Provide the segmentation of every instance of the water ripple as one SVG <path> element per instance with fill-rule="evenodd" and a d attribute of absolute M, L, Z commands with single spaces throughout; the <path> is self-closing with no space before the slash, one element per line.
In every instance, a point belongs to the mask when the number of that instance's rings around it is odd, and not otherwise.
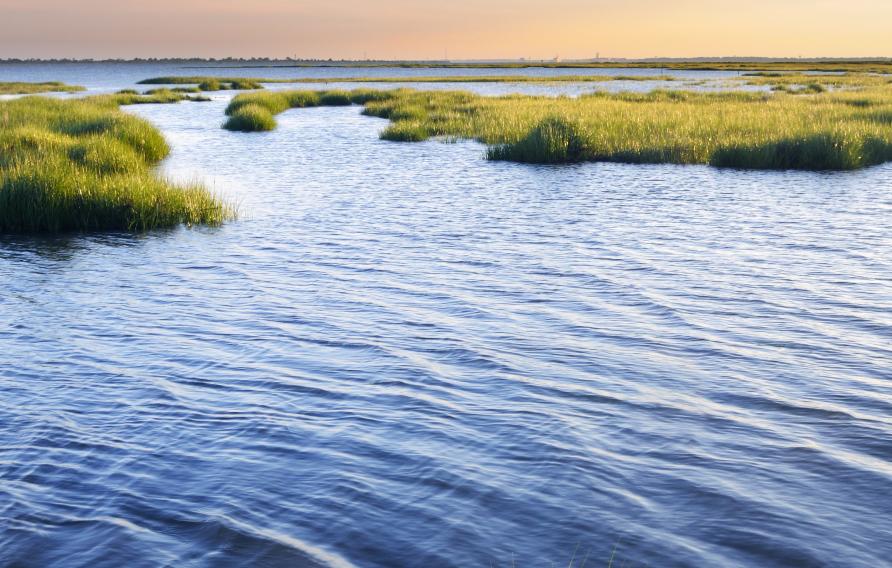
<path fill-rule="evenodd" d="M 666 566 L 882 566 L 892 554 L 892 263 L 890 166 L 849 173 L 747 172 L 695 167 L 598 164 L 549 168 L 485 162 L 478 144 L 395 144 L 377 140 L 383 121 L 360 116 L 356 108 L 309 109 L 282 114 L 278 131 L 253 137 L 219 130 L 225 99 L 210 104 L 135 109 L 161 126 L 175 148 L 164 173 L 182 179 L 200 178 L 242 204 L 244 219 L 219 229 L 181 229 L 150 234 L 0 239 L 0 564 L 18 566 L 538 566 L 609 562 Z"/>

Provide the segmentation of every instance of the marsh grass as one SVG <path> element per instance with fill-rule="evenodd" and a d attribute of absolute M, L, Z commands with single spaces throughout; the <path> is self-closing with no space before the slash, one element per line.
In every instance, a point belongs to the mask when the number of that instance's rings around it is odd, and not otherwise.
<path fill-rule="evenodd" d="M 160 77 L 143 80 L 139 84 L 184 85 L 198 85 L 197 90 L 204 91 L 233 90 L 259 90 L 264 88 L 262 84 L 312 84 L 335 83 L 559 83 L 563 82 L 590 83 L 617 81 L 656 81 L 669 82 L 680 80 L 672 75 L 577 75 L 555 76 L 492 75 L 458 75 L 454 76 L 423 76 L 413 77 L 409 76 L 381 77 L 314 77 L 288 78 L 221 78 L 197 76 L 187 77 Z"/>
<path fill-rule="evenodd" d="M 333 90 L 329 91 L 324 91 L 320 93 L 319 104 L 321 106 L 348 106 L 353 104 L 350 93 L 348 91 L 338 90 Z"/>
<path fill-rule="evenodd" d="M 220 91 L 227 90 L 256 90 L 263 89 L 263 86 L 254 80 L 246 79 L 239 79 L 222 81 L 211 78 L 200 82 L 194 90 L 202 92 Z"/>
<path fill-rule="evenodd" d="M 212 100 L 208 97 L 187 95 L 195 91 L 188 90 L 170 89 L 164 88 L 162 89 L 151 89 L 141 94 L 137 91 L 133 89 L 123 89 L 118 91 L 112 95 L 97 95 L 89 98 L 93 100 L 105 100 L 112 101 L 118 105 L 151 104 L 169 104 L 183 101 L 204 102 Z"/>
<path fill-rule="evenodd" d="M 0 103 L 0 233 L 16 233 L 110 230 L 144 230 L 181 224 L 218 225 L 235 214 L 232 209 L 199 185 L 176 185 L 156 176 L 152 167 L 168 154 L 169 148 L 160 133 L 146 121 L 122 112 L 117 106 L 141 96 L 126 93 L 74 100 L 62 100 L 40 97 L 29 97 Z"/>
<path fill-rule="evenodd" d="M 359 89 L 352 91 L 337 90 L 319 91 L 266 91 L 241 94 L 233 98 L 227 107 L 225 113 L 229 118 L 222 126 L 227 129 L 244 132 L 259 132 L 276 128 L 275 116 L 291 108 L 299 108 L 325 106 L 348 106 L 354 104 L 364 104 L 376 101 L 387 100 L 403 90 L 379 91 L 367 89 Z"/>
<path fill-rule="evenodd" d="M 151 89 L 142 94 L 136 92 L 131 90 L 120 91 L 109 98 L 119 105 L 152 104 L 166 104 L 177 103 L 182 101 L 201 102 L 206 102 L 212 100 L 205 96 L 187 94 L 194 91 L 186 91 L 174 89 L 160 88 L 162 89 Z M 105 97 L 109 95 L 98 95 L 93 99 Z"/>
<path fill-rule="evenodd" d="M 768 86 L 777 91 L 808 93 L 822 92 L 826 90 L 862 90 L 867 88 L 882 87 L 889 84 L 890 80 L 888 76 L 864 73 L 824 74 L 789 73 L 775 72 L 757 72 L 742 75 L 740 79 L 748 85 L 761 86 Z"/>
<path fill-rule="evenodd" d="M 55 81 L 51 82 L 42 82 L 38 83 L 26 82 L 0 82 L 0 95 L 18 95 L 61 92 L 71 93 L 80 92 L 86 89 L 81 86 L 73 86 L 60 82 Z"/>
<path fill-rule="evenodd" d="M 257 104 L 248 104 L 241 107 L 231 114 L 225 123 L 224 128 L 234 131 L 251 132 L 272 131 L 277 125 L 276 120 L 271 112 L 266 108 Z"/>
<path fill-rule="evenodd" d="M 487 155 L 489 159 L 550 164 L 572 163 L 582 161 L 584 148 L 583 136 L 579 124 L 564 117 L 552 116 L 544 119 L 533 127 L 527 134 L 515 142 L 489 147 Z"/>
<path fill-rule="evenodd" d="M 228 90 L 259 90 L 264 88 L 261 82 L 280 82 L 279 80 L 273 79 L 232 78 L 226 77 L 198 76 L 187 76 L 183 77 L 169 76 L 142 80 L 137 84 L 156 85 L 194 85 L 190 88 L 180 87 L 173 90 L 180 90 L 185 89 L 189 92 L 208 92 Z"/>
<path fill-rule="evenodd" d="M 456 75 L 454 76 L 405 76 L 383 77 L 307 77 L 288 80 L 279 80 L 279 82 L 298 83 L 549 83 L 572 82 L 579 83 L 621 81 L 658 81 L 669 82 L 680 80 L 670 75 L 563 75 L 541 76 L 507 75 Z"/>
<path fill-rule="evenodd" d="M 386 91 L 288 91 L 241 94 L 233 99 L 226 111 L 230 116 L 247 105 L 259 107 L 271 118 L 289 108 L 350 103 L 365 105 L 362 113 L 392 121 L 380 137 L 395 141 L 420 141 L 435 137 L 450 139 L 475 139 L 488 145 L 488 159 L 547 164 L 592 161 L 644 163 L 707 164 L 719 167 L 762 169 L 849 170 L 892 161 L 892 88 L 867 86 L 858 90 L 824 92 L 816 88 L 808 94 L 735 92 L 703 92 L 658 90 L 647 93 L 594 93 L 576 98 L 515 95 L 490 97 L 455 91 L 417 91 L 405 89 Z"/>

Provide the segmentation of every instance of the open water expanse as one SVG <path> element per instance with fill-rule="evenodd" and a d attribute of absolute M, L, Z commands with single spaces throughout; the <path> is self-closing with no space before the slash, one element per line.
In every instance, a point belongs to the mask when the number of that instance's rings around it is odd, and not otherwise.
<path fill-rule="evenodd" d="M 342 567 L 821 566 L 878 567 L 892 564 L 892 164 L 848 173 L 735 171 L 707 167 L 592 164 L 551 167 L 485 161 L 477 143 L 392 143 L 377 139 L 387 121 L 361 116 L 359 106 L 288 110 L 273 133 L 243 134 L 220 129 L 228 94 L 215 94 L 213 103 L 128 107 L 160 128 L 174 149 L 161 168 L 171 178 L 201 181 L 240 206 L 241 218 L 218 229 L 192 228 L 131 234 L 0 237 L 0 567 L 132 567 L 325 566 Z M 208 70 L 98 65 L 0 65 L 0 80 L 62 80 L 100 92 L 132 87 L 139 79 L 166 74 L 208 74 Z M 476 70 L 239 69 L 217 71 L 222 75 L 268 76 L 472 73 Z M 607 86 L 518 84 L 509 90 L 573 94 Z M 571 74 L 654 74 L 646 70 L 570 70 Z M 506 85 L 462 84 L 448 87 L 494 93 Z M 512 69 L 509 74 L 562 72 Z"/>

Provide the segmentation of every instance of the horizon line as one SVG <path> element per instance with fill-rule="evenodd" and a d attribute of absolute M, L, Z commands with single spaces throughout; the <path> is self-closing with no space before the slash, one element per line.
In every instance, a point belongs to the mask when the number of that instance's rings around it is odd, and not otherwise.
<path fill-rule="evenodd" d="M 620 62 L 637 63 L 660 62 L 724 62 L 731 61 L 744 63 L 749 62 L 831 62 L 835 61 L 848 63 L 863 62 L 892 61 L 892 56 L 850 56 L 846 57 L 832 56 L 689 56 L 682 57 L 672 56 L 656 56 L 641 58 L 625 57 L 551 58 L 467 58 L 457 59 L 433 58 L 411 59 L 387 58 L 309 58 L 259 56 L 247 57 L 237 56 L 215 57 L 182 56 L 170 57 L 76 57 L 16 57 L 0 58 L 0 63 L 32 62 L 134 62 L 155 61 L 254 62 L 345 63 L 507 63 L 603 63 Z"/>

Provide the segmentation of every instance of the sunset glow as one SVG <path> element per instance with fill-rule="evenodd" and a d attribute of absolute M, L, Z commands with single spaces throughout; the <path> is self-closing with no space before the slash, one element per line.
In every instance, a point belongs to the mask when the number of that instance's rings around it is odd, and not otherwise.
<path fill-rule="evenodd" d="M 298 0 L 159 0 L 149 3 L 96 0 L 62 3 L 55 0 L 3 0 L 0 22 L 0 57 L 202 57 L 251 56 L 321 58 L 376 59 L 560 58 L 684 56 L 892 56 L 889 34 L 892 4 L 886 0 L 853 0 L 844 4 L 822 0 L 754 0 L 749 2 L 693 0 L 608 2 L 603 0 L 556 0 L 546 5 L 530 0 L 494 0 L 483 4 L 466 0 L 435 2 L 405 0 L 321 2 Z"/>

